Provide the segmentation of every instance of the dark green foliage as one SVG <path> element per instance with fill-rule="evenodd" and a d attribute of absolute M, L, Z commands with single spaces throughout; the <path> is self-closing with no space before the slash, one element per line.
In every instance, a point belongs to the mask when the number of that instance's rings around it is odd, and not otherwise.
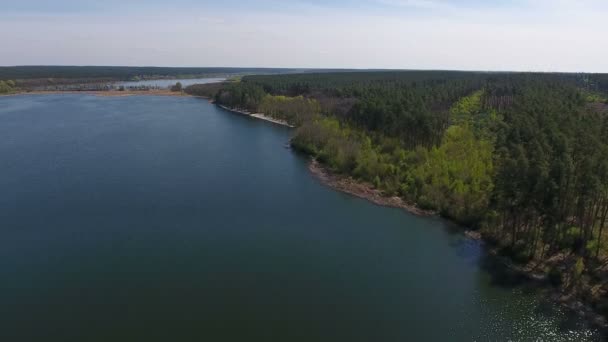
<path fill-rule="evenodd" d="M 543 79 L 533 80 L 526 78 L 512 88 L 513 101 L 510 107 L 503 112 L 504 125 L 497 135 L 497 159 L 499 166 L 496 177 L 496 188 L 493 194 L 494 206 L 501 214 L 499 226 L 488 229 L 511 244 L 523 243 L 528 249 L 529 254 L 538 256 L 564 249 L 585 255 L 589 254 L 585 247 L 602 230 L 605 223 L 599 214 L 608 209 L 608 178 L 603 165 L 608 157 L 605 138 L 602 132 L 605 122 L 601 114 L 587 108 L 582 92 L 567 82 L 547 82 Z"/>
<path fill-rule="evenodd" d="M 532 259 L 545 259 L 557 253 L 576 253 L 581 259 L 574 273 L 583 273 L 591 258 L 597 262 L 604 256 L 604 229 L 608 223 L 608 108 L 602 103 L 608 92 L 607 75 L 571 74 L 465 73 L 458 72 L 426 71 L 422 72 L 399 72 L 337 73 L 244 77 L 240 83 L 228 86 L 217 95 L 218 101 L 230 106 L 271 112 L 294 99 L 306 103 L 320 103 L 307 115 L 301 110 L 295 117 L 299 126 L 292 141 L 294 147 L 312 155 L 335 171 L 366 181 L 390 195 L 398 195 L 466 225 L 481 229 L 485 236 L 515 260 L 524 263 Z M 275 105 L 262 105 L 266 101 Z"/>
<path fill-rule="evenodd" d="M 234 108 L 247 110 L 253 112 L 257 111 L 258 107 L 263 99 L 266 95 L 266 93 L 261 86 L 255 84 L 245 83 L 227 83 L 223 89 L 222 89 L 216 94 L 215 99 L 219 104 Z"/>
<path fill-rule="evenodd" d="M 215 98 L 218 92 L 225 87 L 225 83 L 209 83 L 205 84 L 196 84 L 188 86 L 184 88 L 184 92 L 190 95 L 203 97 L 208 98 Z"/>
<path fill-rule="evenodd" d="M 60 79 L 99 78 L 122 80 L 129 80 L 143 76 L 154 77 L 176 77 L 195 76 L 253 73 L 281 73 L 294 72 L 294 69 L 276 69 L 254 68 L 198 68 L 182 67 L 178 68 L 170 67 L 133 67 L 111 66 L 16 66 L 14 67 L 0 67 L 0 80 L 15 79 L 37 79 L 56 78 Z"/>
<path fill-rule="evenodd" d="M 182 83 L 181 82 L 177 82 L 175 85 L 171 86 L 170 90 L 173 92 L 181 92 L 183 89 Z"/>
<path fill-rule="evenodd" d="M 488 73 L 479 73 L 448 71 L 369 71 L 365 72 L 314 73 L 288 75 L 288 77 L 278 77 L 274 75 L 264 75 L 248 76 L 242 79 L 246 82 L 260 84 L 269 93 L 293 96 L 322 93 L 330 94 L 334 96 L 354 96 L 358 97 L 367 91 L 370 87 L 380 89 L 398 88 L 409 85 L 415 85 L 419 83 L 434 84 L 441 84 L 455 82 L 478 82 L 483 80 L 487 77 Z"/>
<path fill-rule="evenodd" d="M 282 120 L 294 125 L 299 125 L 312 119 L 312 117 L 320 112 L 320 105 L 313 99 L 308 99 L 301 96 L 293 97 L 266 95 L 262 99 L 256 110 L 276 119 Z"/>

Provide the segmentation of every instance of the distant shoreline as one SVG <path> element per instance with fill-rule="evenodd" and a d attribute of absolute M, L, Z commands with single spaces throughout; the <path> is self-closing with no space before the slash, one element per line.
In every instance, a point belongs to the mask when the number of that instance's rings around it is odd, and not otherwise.
<path fill-rule="evenodd" d="M 101 91 L 61 91 L 57 90 L 45 91 L 22 91 L 8 94 L 4 94 L 0 95 L 1 96 L 37 95 L 69 94 L 81 94 L 99 96 L 117 97 L 136 96 L 192 96 L 182 92 L 174 92 L 167 89 L 160 89 L 158 90 L 149 90 L 141 91 L 129 90 L 121 91 L 117 90 Z"/>
<path fill-rule="evenodd" d="M 107 97 L 147 96 L 162 96 L 185 97 L 196 97 L 208 99 L 208 98 L 188 94 L 184 92 L 175 92 L 168 89 L 164 89 L 158 90 L 154 89 L 142 91 L 130 90 L 121 91 L 117 90 L 101 91 L 60 91 L 56 90 L 48 91 L 24 91 L 0 95 L 1 96 L 39 95 L 68 94 L 80 94 Z M 291 128 L 295 128 L 295 126 L 288 123 L 288 122 L 270 117 L 261 113 L 251 113 L 243 110 L 231 108 L 226 106 L 217 104 L 220 107 L 225 110 L 244 115 L 257 119 L 269 122 Z"/>

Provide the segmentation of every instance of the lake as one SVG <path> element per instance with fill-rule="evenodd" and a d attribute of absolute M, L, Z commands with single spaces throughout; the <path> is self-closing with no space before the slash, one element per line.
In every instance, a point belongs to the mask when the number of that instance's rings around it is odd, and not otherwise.
<path fill-rule="evenodd" d="M 480 244 L 464 237 L 461 230 L 438 218 L 417 217 L 398 209 L 381 207 L 336 191 L 319 183 L 307 170 L 307 159 L 284 147 L 292 130 L 223 110 L 198 98 L 142 96 L 116 97 L 69 94 L 0 97 L 0 304 L 0 341 L 507 341 L 593 341 L 599 338 L 595 332 L 530 291 L 498 281 L 496 276 L 485 271 L 488 260 Z"/>
<path fill-rule="evenodd" d="M 115 83 L 114 86 L 118 87 L 123 86 L 127 88 L 130 87 L 139 87 L 141 86 L 159 88 L 169 88 L 174 85 L 178 82 L 182 83 L 182 86 L 185 87 L 195 84 L 218 83 L 226 80 L 226 78 L 195 78 L 191 79 L 167 79 L 145 80 L 138 81 L 120 82 Z"/>

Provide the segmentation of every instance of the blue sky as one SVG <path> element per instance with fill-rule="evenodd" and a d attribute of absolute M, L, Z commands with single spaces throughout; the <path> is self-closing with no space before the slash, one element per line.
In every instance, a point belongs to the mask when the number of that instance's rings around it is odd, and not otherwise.
<path fill-rule="evenodd" d="M 470 0 L 307 0 L 289 1 L 267 0 L 236 1 L 156 0 L 109 0 L 101 1 L 79 0 L 20 0 L 3 3 L 0 13 L 0 39 L 3 43 L 0 65 L 52 64 L 65 65 L 231 66 L 432 69 L 608 72 L 608 0 L 502 0 L 492 1 Z"/>

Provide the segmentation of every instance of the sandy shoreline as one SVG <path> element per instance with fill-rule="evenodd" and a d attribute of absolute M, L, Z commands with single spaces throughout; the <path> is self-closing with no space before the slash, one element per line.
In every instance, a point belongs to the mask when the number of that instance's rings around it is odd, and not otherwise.
<path fill-rule="evenodd" d="M 295 126 L 291 125 L 285 121 L 272 118 L 261 113 L 251 113 L 247 111 L 238 109 L 231 108 L 223 105 L 217 105 L 223 109 L 236 113 L 244 115 L 258 119 L 266 121 L 280 125 L 292 128 L 295 128 Z"/>
<path fill-rule="evenodd" d="M 383 192 L 375 188 L 370 184 L 355 180 L 351 177 L 335 174 L 331 172 L 314 159 L 309 163 L 309 169 L 313 175 L 326 185 L 334 189 L 369 201 L 377 205 L 403 209 L 413 214 L 420 216 L 435 216 L 435 212 L 421 209 L 416 206 L 405 201 L 399 197 L 395 196 L 391 197 L 386 196 Z"/>
<path fill-rule="evenodd" d="M 186 96 L 197 97 L 183 92 L 174 92 L 168 89 L 160 89 L 162 90 L 152 89 L 154 90 L 138 91 L 129 90 L 121 91 L 116 90 L 104 91 L 26 91 L 0 95 L 3 96 L 41 95 L 64 94 L 81 94 L 99 96 L 115 97 L 138 96 L 163 96 L 186 97 Z M 249 116 L 257 119 L 292 128 L 296 127 L 284 121 L 267 116 L 262 113 L 250 113 L 246 111 L 232 108 L 222 105 L 217 105 L 222 108 L 229 111 Z"/>
<path fill-rule="evenodd" d="M 209 100 L 208 98 L 192 95 L 182 92 L 174 92 L 168 89 L 152 89 L 154 90 L 138 91 L 130 90 L 120 91 L 116 90 L 104 91 L 26 91 L 7 94 L 1 94 L 0 96 L 12 96 L 35 95 L 73 94 L 80 94 L 98 96 L 116 97 L 139 96 L 156 96 L 193 97 L 197 97 Z M 253 118 L 292 128 L 296 127 L 284 121 L 267 116 L 262 113 L 252 113 L 242 110 L 230 108 L 226 106 L 217 104 L 218 106 L 226 110 L 237 113 L 249 116 Z"/>

